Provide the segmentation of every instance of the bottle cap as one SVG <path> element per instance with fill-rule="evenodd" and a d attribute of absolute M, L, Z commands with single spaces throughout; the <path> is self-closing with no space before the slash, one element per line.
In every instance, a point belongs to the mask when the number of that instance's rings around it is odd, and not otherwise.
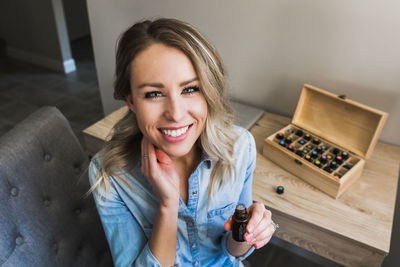
<path fill-rule="evenodd" d="M 276 191 L 278 194 L 283 194 L 284 192 L 284 187 L 282 186 L 277 186 Z"/>
<path fill-rule="evenodd" d="M 244 204 L 239 203 L 238 205 L 237 203 L 236 210 L 241 211 L 245 210 L 246 208 Z"/>

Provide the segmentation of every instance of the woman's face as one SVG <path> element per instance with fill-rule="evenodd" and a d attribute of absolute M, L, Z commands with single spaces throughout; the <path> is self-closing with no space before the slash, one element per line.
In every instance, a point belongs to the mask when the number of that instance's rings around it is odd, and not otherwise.
<path fill-rule="evenodd" d="M 137 55 L 131 63 L 131 78 L 130 82 L 131 88 L 131 94 L 127 98 L 127 102 L 129 107 L 136 115 L 139 127 L 144 136 L 148 138 L 154 145 L 165 152 L 171 157 L 181 157 L 190 152 L 201 133 L 204 129 L 207 116 L 207 103 L 200 89 L 200 83 L 196 73 L 190 60 L 184 53 L 177 49 L 161 44 L 153 44 Z"/>

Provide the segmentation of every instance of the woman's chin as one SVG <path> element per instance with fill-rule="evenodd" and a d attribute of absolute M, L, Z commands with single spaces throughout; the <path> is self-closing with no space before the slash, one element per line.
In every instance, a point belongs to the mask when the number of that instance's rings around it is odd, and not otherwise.
<path fill-rule="evenodd" d="M 160 147 L 158 148 L 160 149 L 168 155 L 171 159 L 176 158 L 180 158 L 186 156 L 192 150 L 193 146 L 189 148 L 185 147 L 180 148 L 175 146 L 175 147 L 168 148 Z"/>
<path fill-rule="evenodd" d="M 164 151 L 171 159 L 176 158 L 180 158 L 185 156 L 191 151 L 189 150 L 187 151 Z"/>

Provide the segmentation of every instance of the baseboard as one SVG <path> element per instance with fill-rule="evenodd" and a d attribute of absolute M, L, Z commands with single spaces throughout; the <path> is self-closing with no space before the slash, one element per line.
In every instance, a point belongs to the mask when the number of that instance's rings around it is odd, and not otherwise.
<path fill-rule="evenodd" d="M 68 59 L 70 60 L 66 60 L 63 62 L 64 70 L 65 73 L 69 73 L 75 71 L 76 71 L 76 67 L 74 59 Z"/>
<path fill-rule="evenodd" d="M 10 57 L 44 67 L 54 70 L 58 72 L 68 73 L 76 71 L 76 67 L 74 59 L 69 59 L 64 61 L 60 61 L 30 52 L 20 49 L 14 47 L 6 46 L 6 54 Z"/>

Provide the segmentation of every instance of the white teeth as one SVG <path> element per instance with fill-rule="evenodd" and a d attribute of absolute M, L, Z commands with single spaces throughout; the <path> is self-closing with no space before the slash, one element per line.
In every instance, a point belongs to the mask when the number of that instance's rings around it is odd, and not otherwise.
<path fill-rule="evenodd" d="M 177 137 L 183 134 L 188 130 L 189 126 L 187 126 L 182 128 L 181 128 L 177 130 L 162 130 L 162 132 L 166 135 L 174 137 Z"/>

